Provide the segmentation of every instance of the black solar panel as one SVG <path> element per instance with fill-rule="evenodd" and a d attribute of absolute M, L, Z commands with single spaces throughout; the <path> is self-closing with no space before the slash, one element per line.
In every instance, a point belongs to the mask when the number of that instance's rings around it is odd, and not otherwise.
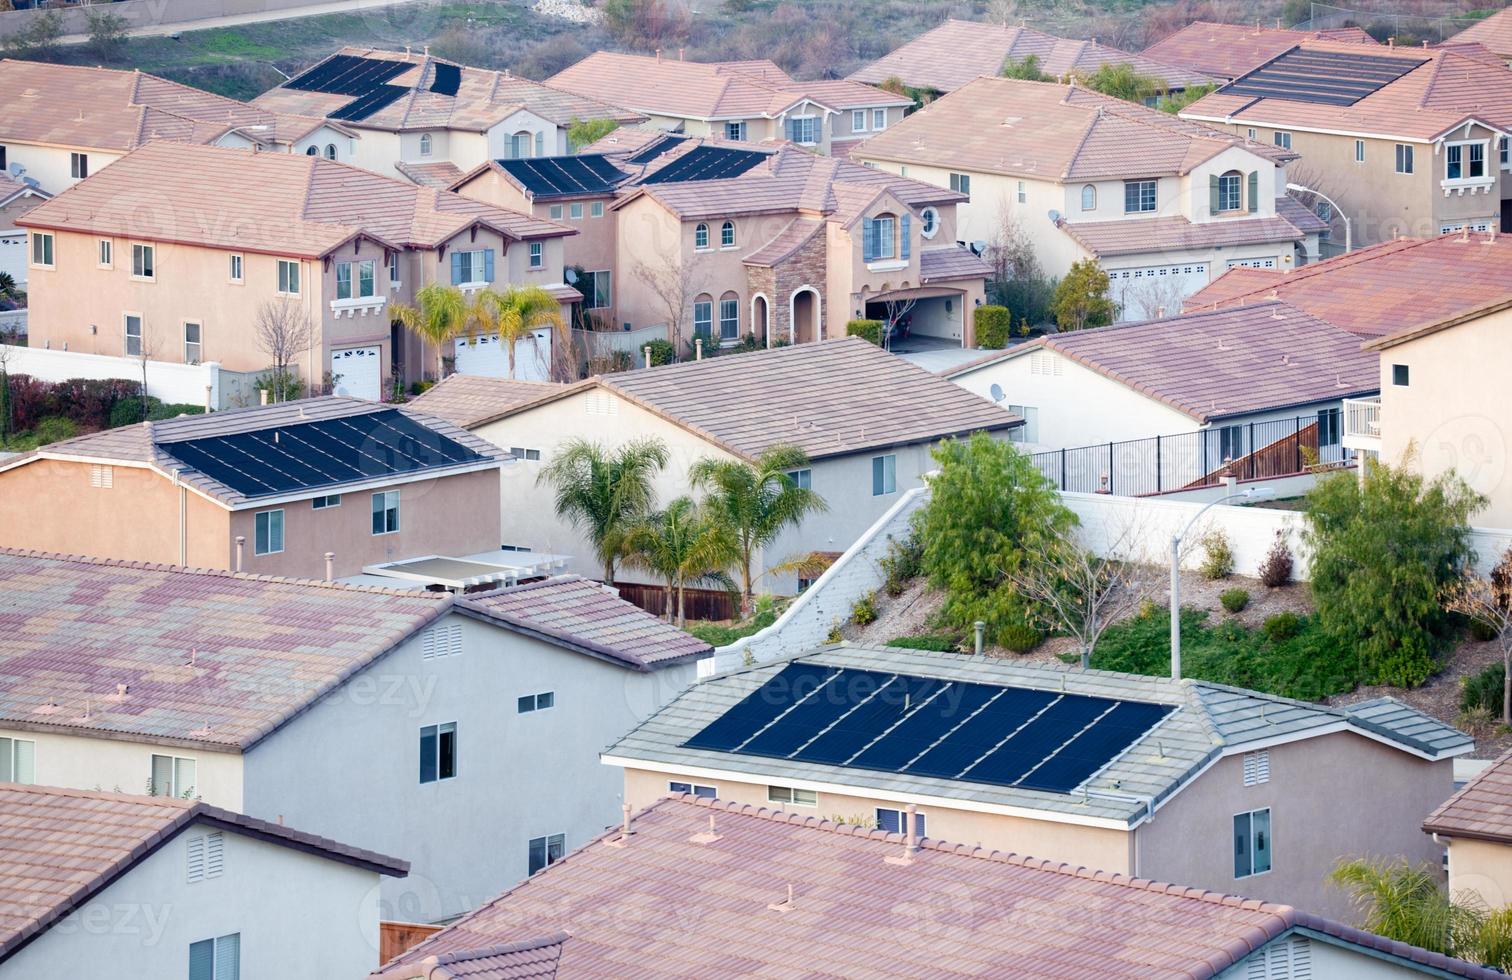
<path fill-rule="evenodd" d="M 696 147 L 674 161 L 644 179 L 643 183 L 652 184 L 657 183 L 699 181 L 729 178 L 739 176 L 766 160 L 769 155 L 761 152 L 710 146 L 705 145 Z"/>
<path fill-rule="evenodd" d="M 1173 709 L 1168 705 L 843 668 L 794 662 L 683 744 L 687 747 L 1063 793 L 1069 792 L 1111 761 Z"/>
<path fill-rule="evenodd" d="M 337 110 L 330 113 L 330 118 L 354 121 L 359 121 L 386 107 L 405 95 L 408 90 L 401 87 L 386 84 L 375 88 L 364 95 L 348 103 Z"/>
<path fill-rule="evenodd" d="M 643 164 L 647 163 L 683 142 L 688 137 L 669 134 L 661 137 L 649 144 L 641 150 L 627 158 L 629 162 L 636 164 Z"/>
<path fill-rule="evenodd" d="M 461 78 L 461 71 L 459 66 L 441 63 L 436 63 L 434 67 L 434 76 L 429 91 L 446 96 L 455 96 L 459 90 Z"/>
<path fill-rule="evenodd" d="M 334 55 L 284 84 L 286 88 L 355 96 L 362 96 L 412 67 L 408 62 L 383 59 L 373 59 L 347 55 Z"/>
<path fill-rule="evenodd" d="M 602 154 L 499 160 L 498 165 L 517 180 L 538 199 L 589 194 L 608 195 L 629 175 L 616 167 Z"/>
<path fill-rule="evenodd" d="M 366 414 L 301 423 L 243 433 L 163 444 L 159 447 L 181 463 L 250 498 L 300 491 L 482 460 L 480 454 L 420 424 L 394 409 Z"/>
<path fill-rule="evenodd" d="M 1305 49 L 1299 47 L 1291 50 L 1223 88 L 1222 93 L 1263 98 L 1274 98 L 1329 105 L 1349 106 L 1416 68 L 1423 60 Z"/>

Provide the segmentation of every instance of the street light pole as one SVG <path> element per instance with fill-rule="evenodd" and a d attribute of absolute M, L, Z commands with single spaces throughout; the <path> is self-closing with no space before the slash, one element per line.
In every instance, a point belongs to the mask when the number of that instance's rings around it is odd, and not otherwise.
<path fill-rule="evenodd" d="M 1267 487 L 1255 487 L 1228 494 L 1214 500 L 1203 506 L 1171 540 L 1170 561 L 1170 618 L 1171 676 L 1178 681 L 1181 677 L 1181 629 L 1179 616 L 1180 610 L 1180 545 L 1182 540 L 1202 516 L 1213 507 L 1235 498 L 1256 499 L 1272 496 L 1274 491 Z"/>
<path fill-rule="evenodd" d="M 1331 207 L 1343 220 L 1346 234 L 1345 249 L 1345 255 L 1352 250 L 1352 230 L 1350 218 L 1331 198 L 1319 191 L 1296 183 L 1288 183 L 1285 188 L 1302 193 L 1312 194 L 1329 203 Z"/>

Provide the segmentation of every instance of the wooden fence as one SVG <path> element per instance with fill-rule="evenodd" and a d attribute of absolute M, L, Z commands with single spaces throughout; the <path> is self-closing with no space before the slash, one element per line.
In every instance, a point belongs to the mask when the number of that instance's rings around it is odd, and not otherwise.
<path fill-rule="evenodd" d="M 738 617 L 738 607 L 729 594 L 721 590 L 686 589 L 684 600 L 685 615 L 688 620 L 732 620 Z M 615 586 L 623 599 L 646 611 L 659 616 L 663 614 L 666 608 L 665 587 L 656 585 L 616 582 Z M 676 598 L 674 594 L 673 601 L 675 611 Z"/>

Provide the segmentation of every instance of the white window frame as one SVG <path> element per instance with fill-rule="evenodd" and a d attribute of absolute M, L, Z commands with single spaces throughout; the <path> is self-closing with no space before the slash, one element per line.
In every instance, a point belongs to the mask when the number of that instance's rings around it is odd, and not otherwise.
<path fill-rule="evenodd" d="M 244 257 L 242 253 L 230 253 L 228 257 L 228 274 L 229 282 L 236 284 L 245 284 Z"/>
<path fill-rule="evenodd" d="M 155 246 L 148 243 L 132 243 L 132 254 L 131 279 L 138 281 L 155 281 L 156 277 Z"/>
<path fill-rule="evenodd" d="M 278 554 L 284 552 L 286 526 L 284 509 L 277 508 L 258 512 L 254 516 L 254 556 Z M 277 547 L 273 548 L 276 524 Z M 259 524 L 266 526 L 266 533 L 259 529 Z M 278 515 L 276 522 L 273 515 Z"/>
<path fill-rule="evenodd" d="M 145 321 L 142 314 L 128 311 L 123 313 L 122 317 L 123 335 L 123 355 L 129 357 L 141 357 L 145 335 Z M 130 332 L 130 324 L 135 319 L 137 329 L 134 335 Z M 136 350 L 133 350 L 133 341 L 135 341 Z"/>
<path fill-rule="evenodd" d="M 297 297 L 301 294 L 302 284 L 301 267 L 299 261 L 279 258 L 276 265 L 276 281 L 275 286 L 277 294 L 281 296 Z"/>
<path fill-rule="evenodd" d="M 569 206 L 568 213 L 570 220 L 582 220 L 585 214 L 583 202 L 571 202 Z"/>
<path fill-rule="evenodd" d="M 1479 184 L 1494 180 L 1490 169 L 1488 140 L 1464 140 L 1445 143 L 1445 160 L 1444 183 L 1451 186 L 1466 184 Z M 1468 172 L 1473 162 L 1471 158 L 1476 147 L 1480 150 L 1481 157 L 1480 161 L 1482 173 L 1474 176 Z M 1449 177 L 1450 157 L 1458 150 L 1461 175 L 1457 177 Z"/>
<path fill-rule="evenodd" d="M 904 807 L 890 807 L 876 806 L 875 813 L 877 829 L 885 829 L 881 817 L 882 813 L 888 813 L 896 816 L 898 829 L 896 833 L 902 834 L 906 832 L 904 828 L 908 812 Z M 914 816 L 918 818 L 920 826 L 917 831 L 916 836 L 920 838 L 927 836 L 927 812 L 915 809 Z"/>
<path fill-rule="evenodd" d="M 746 137 L 746 124 L 744 120 L 730 120 L 725 122 L 724 138 L 729 141 L 744 141 Z"/>
<path fill-rule="evenodd" d="M 543 243 L 538 242 L 530 242 L 528 248 L 528 268 L 533 269 L 540 269 L 544 267 L 544 252 Z"/>
<path fill-rule="evenodd" d="M 1021 204 L 1027 202 L 1027 191 L 1026 182 L 1018 179 L 1016 189 L 1016 201 Z"/>
<path fill-rule="evenodd" d="M 1235 826 L 1235 822 L 1242 817 L 1248 817 L 1247 854 L 1250 870 L 1241 874 L 1236 864 L 1234 876 L 1235 880 L 1247 879 L 1268 874 L 1274 870 L 1274 841 L 1272 808 L 1267 806 L 1233 814 L 1231 821 L 1231 828 Z M 1258 834 L 1263 832 L 1268 837 L 1264 846 L 1268 863 L 1263 870 L 1255 870 L 1255 858 L 1258 845 Z M 1263 813 L 1265 817 L 1265 827 L 1263 831 L 1257 831 L 1255 827 L 1255 816 Z M 1237 847 L 1237 832 L 1231 832 Z M 1238 858 L 1236 853 L 1235 857 L 1236 863 Z"/>
<path fill-rule="evenodd" d="M 100 237 L 97 241 L 97 267 L 101 269 L 113 269 L 113 239 Z"/>
<path fill-rule="evenodd" d="M 423 771 L 417 770 L 417 781 L 418 785 L 446 782 L 457 778 L 460 772 L 460 749 L 459 724 L 455 721 L 420 726 L 416 745 L 422 753 L 426 735 L 429 731 L 434 739 L 435 756 L 433 760 L 434 776 L 425 780 Z M 442 775 L 442 738 L 444 734 L 451 734 L 452 754 L 450 775 Z M 419 758 L 420 765 L 424 766 L 425 758 Z"/>
<path fill-rule="evenodd" d="M 70 152 L 70 162 L 71 178 L 78 180 L 88 179 L 89 173 L 89 160 L 88 153 Z"/>
<path fill-rule="evenodd" d="M 555 220 L 562 220 L 564 216 L 564 206 L 560 204 L 549 205 L 548 214 L 550 219 Z"/>
<path fill-rule="evenodd" d="M 817 146 L 822 140 L 822 117 L 815 115 L 796 115 L 789 118 L 794 124 L 794 142 L 802 146 Z"/>
<path fill-rule="evenodd" d="M 197 789 L 197 759 L 193 757 L 182 757 L 170 754 L 152 753 L 149 760 L 149 772 L 148 785 L 149 795 L 173 799 L 188 798 L 188 794 Z M 168 760 L 169 782 L 166 792 L 158 792 L 159 787 L 154 778 L 154 773 L 159 759 Z M 189 779 L 186 787 L 184 776 L 187 771 Z"/>
<path fill-rule="evenodd" d="M 786 474 L 793 483 L 796 488 L 803 489 L 812 489 L 812 467 L 808 467 L 791 471 Z"/>
<path fill-rule="evenodd" d="M 223 980 L 240 977 L 240 933 L 234 933 L 190 943 L 190 980 Z M 194 972 L 194 948 L 203 946 L 209 944 L 210 959 L 207 971 Z"/>
<path fill-rule="evenodd" d="M 1408 143 L 1395 143 L 1395 173 L 1405 175 L 1411 175 L 1415 173 L 1415 149 L 1413 145 Z"/>
<path fill-rule="evenodd" d="M 341 494 L 326 494 L 312 498 L 312 509 L 331 509 L 341 506 Z"/>
<path fill-rule="evenodd" d="M 0 736 L 0 783 L 11 783 L 21 785 L 30 785 L 35 783 L 35 740 L 23 739 L 12 736 Z"/>
<path fill-rule="evenodd" d="M 431 133 L 422 133 L 419 139 L 419 152 L 421 156 L 431 156 L 433 151 L 433 139 Z"/>
<path fill-rule="evenodd" d="M 1292 132 L 1279 130 L 1273 133 L 1273 144 L 1286 150 L 1292 150 Z"/>
<path fill-rule="evenodd" d="M 738 248 L 738 243 L 735 224 L 732 220 L 726 219 L 721 223 L 721 235 L 720 248 L 723 250 Z"/>
<path fill-rule="evenodd" d="M 713 337 L 714 307 L 715 302 L 712 297 L 707 300 L 695 300 L 693 307 L 693 326 L 695 336 Z M 702 334 L 699 333 L 702 325 Z"/>
<path fill-rule="evenodd" d="M 706 251 L 710 249 L 710 232 L 709 225 L 705 222 L 700 222 L 695 226 L 694 233 L 694 245 L 695 251 Z"/>
<path fill-rule="evenodd" d="M 613 278 L 611 270 L 585 271 L 584 277 L 591 277 L 591 284 L 588 290 L 584 292 L 585 302 L 585 309 L 593 310 L 610 308 L 613 304 Z M 580 278 L 578 285 L 581 291 L 584 284 Z"/>
<path fill-rule="evenodd" d="M 527 870 L 530 876 L 546 869 L 566 856 L 565 833 L 555 833 L 528 839 L 527 850 Z M 530 860 L 530 852 L 536 845 L 539 841 L 544 857 L 544 862 L 532 872 L 529 868 Z M 552 858 L 553 842 L 555 842 L 556 857 Z"/>
<path fill-rule="evenodd" d="M 30 245 L 30 267 L 42 269 L 56 269 L 56 242 L 54 233 L 32 231 Z M 39 249 L 42 254 L 39 260 Z"/>
<path fill-rule="evenodd" d="M 1242 211 L 1244 207 L 1244 175 L 1237 172 L 1226 172 L 1218 176 L 1218 213 L 1223 214 Z M 1232 192 L 1230 196 L 1230 187 Z"/>
<path fill-rule="evenodd" d="M 555 691 L 551 690 L 517 697 L 517 714 L 527 714 L 550 710 L 555 707 Z"/>
<path fill-rule="evenodd" d="M 1354 161 L 1357 163 L 1365 163 L 1365 141 L 1362 139 L 1356 139 L 1354 149 Z"/>
<path fill-rule="evenodd" d="M 727 298 L 721 297 L 719 301 L 718 318 L 719 333 L 716 339 L 720 344 L 738 343 L 740 335 L 740 313 L 741 301 L 738 296 L 734 298 Z M 727 325 L 731 328 L 729 332 L 726 331 Z"/>
<path fill-rule="evenodd" d="M 887 496 L 897 492 L 896 472 L 897 454 L 883 454 L 871 458 L 872 482 L 871 497 Z"/>
<path fill-rule="evenodd" d="M 864 109 L 852 110 L 851 128 L 853 133 L 868 132 L 868 111 Z"/>
<path fill-rule="evenodd" d="M 197 365 L 203 363 L 203 321 L 188 320 L 183 322 L 183 359 L 185 364 Z M 190 340 L 190 327 L 194 328 L 196 339 Z"/>
<path fill-rule="evenodd" d="M 700 798 L 718 798 L 718 786 L 706 784 L 698 784 L 690 780 L 686 781 L 680 780 L 668 780 L 668 793 L 682 793 Z"/>
<path fill-rule="evenodd" d="M 374 492 L 371 496 L 371 514 L 373 521 L 371 528 L 372 536 L 382 536 L 399 533 L 401 529 L 401 493 L 398 489 Z M 381 515 L 383 529 L 379 529 L 378 521 Z"/>
<path fill-rule="evenodd" d="M 1089 183 L 1082 186 L 1080 194 L 1080 208 L 1083 212 L 1096 210 L 1096 205 L 1097 191 L 1095 185 Z"/>
<path fill-rule="evenodd" d="M 795 806 L 818 807 L 818 796 L 816 791 L 778 785 L 767 785 L 767 798 L 769 802 Z"/>
<path fill-rule="evenodd" d="M 591 201 L 589 208 L 589 218 L 602 218 L 605 212 L 604 201 Z"/>
<path fill-rule="evenodd" d="M 455 254 L 461 257 L 461 264 L 464 268 L 466 276 L 459 286 L 476 286 L 488 284 L 487 273 L 487 249 L 472 249 L 468 250 L 457 250 Z"/>
<path fill-rule="evenodd" d="M 887 110 L 884 108 L 874 108 L 872 111 L 872 118 L 871 122 L 873 131 L 883 131 L 887 126 Z"/>
<path fill-rule="evenodd" d="M 1157 179 L 1131 179 L 1124 182 L 1125 191 L 1124 198 L 1124 214 L 1150 214 L 1158 212 L 1159 188 Z M 1131 188 L 1135 189 L 1137 207 L 1132 210 L 1129 206 L 1129 192 Z M 1145 206 L 1147 196 L 1144 191 L 1148 185 L 1150 192 L 1148 196 L 1149 206 Z"/>
<path fill-rule="evenodd" d="M 372 298 L 377 295 L 376 260 L 372 259 L 337 262 L 335 273 L 336 300 L 365 299 Z M 365 270 L 367 274 L 368 291 L 363 293 L 363 274 Z M 342 295 L 344 283 L 346 295 Z"/>
<path fill-rule="evenodd" d="M 949 189 L 955 192 L 965 195 L 969 201 L 971 194 L 971 175 L 965 173 L 949 172 Z"/>

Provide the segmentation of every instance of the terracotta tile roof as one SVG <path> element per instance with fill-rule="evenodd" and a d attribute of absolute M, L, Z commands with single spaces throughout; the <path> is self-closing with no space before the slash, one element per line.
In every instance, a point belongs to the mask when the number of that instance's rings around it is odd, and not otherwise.
<path fill-rule="evenodd" d="M 990 277 L 993 271 L 991 265 L 965 247 L 957 245 L 924 249 L 920 251 L 920 263 L 921 281 L 925 283 L 965 278 Z"/>
<path fill-rule="evenodd" d="M 231 130 L 266 127 L 249 133 L 259 141 L 290 145 L 324 123 L 322 118 L 271 111 L 139 72 L 4 59 L 0 61 L 0 90 L 9 94 L 5 112 L 0 114 L 0 142 L 33 142 L 125 152 L 156 139 L 210 142 Z"/>
<path fill-rule="evenodd" d="M 1244 244 L 1293 243 L 1302 240 L 1307 233 L 1282 215 L 1278 201 L 1278 214 L 1273 217 L 1235 218 L 1195 223 L 1180 215 L 1087 222 L 1060 221 L 1057 226 L 1096 257 L 1106 257 L 1162 251 L 1199 250 Z M 1310 230 L 1315 234 L 1318 229 L 1309 223 Z"/>
<path fill-rule="evenodd" d="M 34 226 L 318 259 L 361 234 L 394 248 L 433 248 L 477 223 L 518 240 L 573 235 L 573 228 L 318 157 L 154 141 L 137 149 L 28 214 L 24 220 Z"/>
<path fill-rule="evenodd" d="M 458 609 L 480 613 L 524 631 L 546 635 L 559 643 L 564 643 L 643 671 L 665 664 L 705 655 L 713 649 L 709 644 L 620 598 L 616 591 L 597 582 L 573 576 L 562 576 L 490 592 L 470 594 L 457 600 Z"/>
<path fill-rule="evenodd" d="M 1454 45 L 1468 43 L 1478 43 L 1502 58 L 1512 58 L 1512 8 L 1504 8 L 1493 13 L 1450 38 L 1445 45 Z"/>
<path fill-rule="evenodd" d="M 1502 756 L 1467 783 L 1447 801 L 1441 805 L 1423 822 L 1424 832 L 1436 833 L 1453 838 L 1467 838 L 1512 845 L 1512 751 Z"/>
<path fill-rule="evenodd" d="M 886 976 L 1064 978 L 1215 977 L 1273 940 L 1306 928 L 1395 961 L 1455 976 L 1491 979 L 1496 972 L 1388 940 L 1292 908 L 927 838 L 906 864 L 893 863 L 905 850 L 900 835 L 751 806 L 683 796 L 661 800 L 636 815 L 628 839 L 612 830 L 424 941 L 378 972 L 386 980 L 417 978 L 427 957 L 486 947 L 559 928 L 571 936 L 560 948 L 559 976 L 607 978 L 643 973 L 682 977 L 718 975 Z"/>
<path fill-rule="evenodd" d="M 397 170 L 416 184 L 441 190 L 450 189 L 463 175 L 461 168 L 448 161 L 418 164 L 401 162 L 394 164 Z"/>
<path fill-rule="evenodd" d="M 569 940 L 568 934 L 564 932 L 538 938 L 469 950 L 433 954 L 414 964 L 415 976 L 421 980 L 552 980 L 557 977 L 563 945 Z"/>
<path fill-rule="evenodd" d="M 556 383 L 495 378 L 476 375 L 454 374 L 407 403 L 406 408 L 444 420 L 467 430 L 499 416 L 516 406 L 536 400 L 564 386 Z"/>
<path fill-rule="evenodd" d="M 1131 64 L 1138 73 L 1163 80 L 1169 88 L 1184 88 L 1219 81 L 1208 75 L 1146 56 L 1116 49 L 1091 41 L 1062 38 L 1026 27 L 951 19 L 917 37 L 849 76 L 853 80 L 877 85 L 896 77 L 909 86 L 950 92 L 981 76 L 997 76 L 1007 59 L 1022 60 L 1031 55 L 1037 57 L 1041 71 L 1058 79 L 1073 73 L 1093 73 L 1104 64 Z"/>
<path fill-rule="evenodd" d="M 769 266 L 776 265 L 790 256 L 810 240 L 825 227 L 825 222 L 807 217 L 799 217 L 792 220 L 779 234 L 766 244 L 750 253 L 743 260 L 744 264 L 758 266 Z"/>
<path fill-rule="evenodd" d="M 1255 25 L 1217 23 L 1197 21 L 1145 48 L 1143 54 L 1158 61 L 1178 65 L 1223 80 L 1237 78 L 1306 39 L 1326 39 L 1378 46 L 1374 39 L 1361 28 L 1356 27 L 1310 32 L 1273 28 L 1262 28 Z"/>
<path fill-rule="evenodd" d="M 0 963 L 87 902 L 91 897 L 190 826 L 196 824 L 248 835 L 391 876 L 407 876 L 409 863 L 191 800 L 0 783 L 0 863 L 6 870 L 0 881 Z"/>
<path fill-rule="evenodd" d="M 1425 239 L 1396 239 L 1280 274 L 1228 273 L 1184 301 L 1184 310 L 1193 311 L 1211 307 L 1250 303 L 1274 295 L 1292 306 L 1353 333 L 1369 337 L 1384 336 L 1467 312 L 1495 298 L 1512 294 L 1512 237 L 1458 232 Z"/>
<path fill-rule="evenodd" d="M 1258 143 L 1153 109 L 1119 100 L 1077 86 L 982 77 L 939 99 L 866 141 L 853 155 L 866 160 L 886 160 L 960 170 L 1056 180 L 1149 177 L 1184 174 L 1203 161 L 1232 146 L 1241 146 L 1260 157 L 1280 164 L 1296 156 L 1273 145 Z"/>

